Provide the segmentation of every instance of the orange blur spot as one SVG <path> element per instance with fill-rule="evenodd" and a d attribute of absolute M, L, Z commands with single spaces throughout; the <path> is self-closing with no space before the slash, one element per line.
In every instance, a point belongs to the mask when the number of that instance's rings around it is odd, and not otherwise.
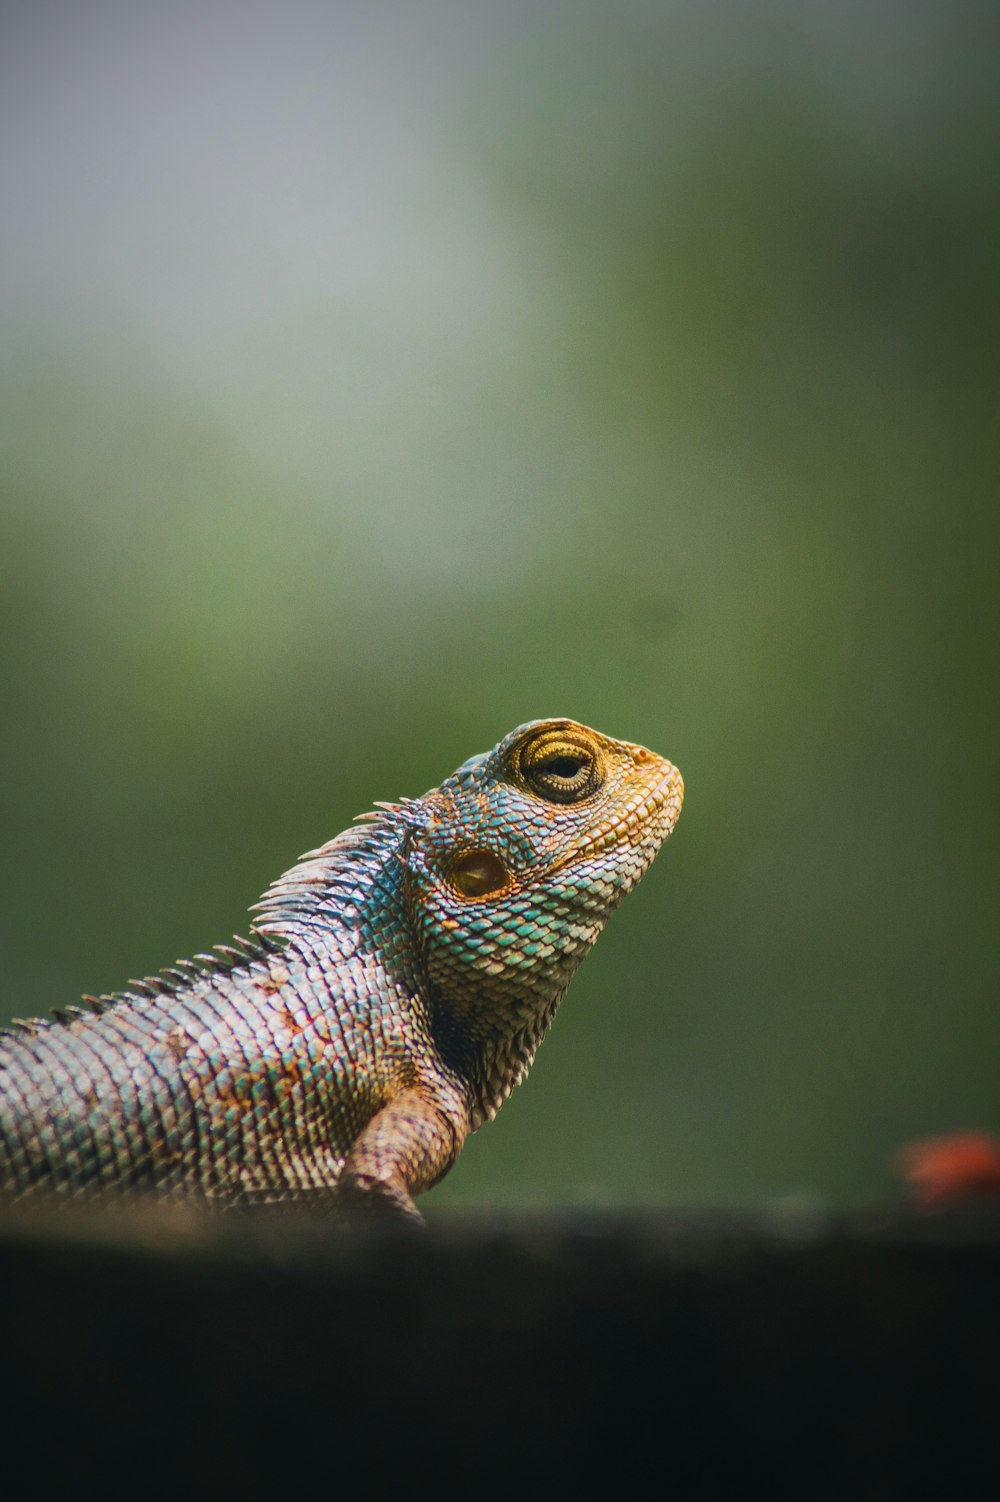
<path fill-rule="evenodd" d="M 964 1132 L 929 1138 L 907 1145 L 897 1155 L 894 1166 L 897 1175 L 914 1186 L 919 1203 L 927 1207 L 974 1197 L 1000 1197 L 1000 1139 L 986 1132 Z"/>

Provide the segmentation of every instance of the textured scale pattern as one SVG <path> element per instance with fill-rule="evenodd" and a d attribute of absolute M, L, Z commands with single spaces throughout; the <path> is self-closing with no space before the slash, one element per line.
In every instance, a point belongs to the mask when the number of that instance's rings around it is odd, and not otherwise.
<path fill-rule="evenodd" d="M 282 875 L 259 902 L 253 935 L 105 997 L 0 1032 L 0 1194 L 13 1199 L 52 1193 L 73 1198 L 141 1189 L 221 1206 L 286 1201 L 382 1208 L 416 1216 L 413 1197 L 448 1171 L 469 1132 L 493 1116 L 525 1073 L 576 968 L 621 898 L 639 880 L 679 816 L 684 787 L 677 769 L 654 753 L 560 718 L 523 725 L 420 798 L 379 806 Z"/>

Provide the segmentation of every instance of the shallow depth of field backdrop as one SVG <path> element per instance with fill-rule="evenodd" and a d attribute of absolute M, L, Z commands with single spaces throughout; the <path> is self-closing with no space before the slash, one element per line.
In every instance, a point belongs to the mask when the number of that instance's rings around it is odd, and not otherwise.
<path fill-rule="evenodd" d="M 418 793 L 524 719 L 563 713 L 667 753 L 685 772 L 689 798 L 677 832 L 581 971 L 527 1082 L 426 1205 L 719 1202 L 805 1194 L 848 1205 L 890 1192 L 889 1155 L 906 1139 L 963 1126 L 1000 1127 L 997 502 L 1000 14 L 992 3 L 486 3 L 360 4 L 18 0 L 0 9 L 0 312 L 1 1015 L 31 1014 L 122 983 L 247 928 L 246 909 L 270 879 L 376 799 Z"/>

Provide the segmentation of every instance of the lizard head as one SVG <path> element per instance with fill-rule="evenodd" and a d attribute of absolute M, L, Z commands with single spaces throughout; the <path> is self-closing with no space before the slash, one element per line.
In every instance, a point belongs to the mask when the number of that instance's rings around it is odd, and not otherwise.
<path fill-rule="evenodd" d="M 550 719 L 519 726 L 488 753 L 470 759 L 439 786 L 408 806 L 410 832 L 405 854 L 411 922 L 419 929 L 431 982 L 457 1003 L 478 996 L 477 1011 L 492 1002 L 500 1012 L 554 1007 L 578 964 L 625 893 L 636 884 L 677 822 L 683 795 L 681 774 L 666 760 L 643 747 L 611 738 L 568 719 Z"/>
<path fill-rule="evenodd" d="M 257 905 L 257 931 L 282 940 L 319 936 L 342 956 L 364 954 L 429 1010 L 437 1049 L 468 1082 L 472 1125 L 491 1117 L 523 1076 L 573 973 L 624 894 L 638 882 L 676 823 L 684 794 L 681 775 L 669 762 L 641 746 L 613 739 L 565 718 L 523 724 L 420 798 L 382 805 L 284 873 Z"/>

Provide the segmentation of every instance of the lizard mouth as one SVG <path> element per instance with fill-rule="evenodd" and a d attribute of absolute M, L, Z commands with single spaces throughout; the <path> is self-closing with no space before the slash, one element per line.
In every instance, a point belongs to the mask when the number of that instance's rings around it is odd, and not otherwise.
<path fill-rule="evenodd" d="M 633 846 L 638 859 L 634 871 L 629 872 L 628 886 L 634 885 L 675 827 L 681 811 L 684 794 L 684 783 L 680 771 L 666 760 L 656 756 L 656 771 L 651 764 L 655 755 L 637 747 L 645 753 L 637 760 L 644 764 L 642 778 L 628 795 L 620 798 L 614 817 L 606 825 L 582 840 L 578 847 L 551 869 L 558 870 L 568 865 L 626 845 Z"/>

